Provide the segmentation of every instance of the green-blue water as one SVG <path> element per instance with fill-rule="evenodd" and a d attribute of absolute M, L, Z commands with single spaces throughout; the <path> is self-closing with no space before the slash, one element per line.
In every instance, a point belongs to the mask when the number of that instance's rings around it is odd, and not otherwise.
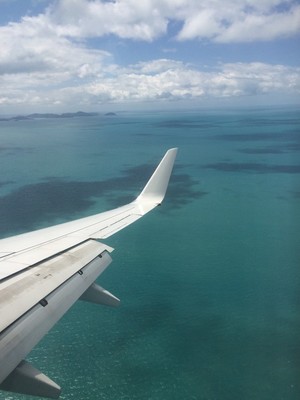
<path fill-rule="evenodd" d="M 104 399 L 115 400 L 190 400 L 295 400 L 300 398 L 300 203 L 300 110 L 288 108 L 246 110 L 134 113 L 120 113 L 115 117 L 89 117 L 68 119 L 0 122 L 0 237 L 54 224 L 105 210 L 131 200 L 139 191 L 166 150 L 171 147 L 179 147 L 178 158 L 164 205 L 130 227 L 105 241 L 116 249 L 112 255 L 114 261 L 97 282 L 122 299 L 122 306 L 115 310 L 77 301 L 73 307 L 29 355 L 28 360 L 63 387 L 61 399 L 92 400 Z M 0 397 L 7 400 L 32 398 L 2 392 Z"/>

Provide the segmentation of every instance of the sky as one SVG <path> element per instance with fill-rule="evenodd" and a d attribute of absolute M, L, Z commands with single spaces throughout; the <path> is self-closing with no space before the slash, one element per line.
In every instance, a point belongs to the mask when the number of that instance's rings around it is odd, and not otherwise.
<path fill-rule="evenodd" d="M 0 115 L 33 112 L 100 111 L 140 109 L 155 109 L 210 106 L 214 107 L 243 105 L 248 106 L 282 104 L 300 104 L 300 0 L 47 0 L 0 0 Z"/>

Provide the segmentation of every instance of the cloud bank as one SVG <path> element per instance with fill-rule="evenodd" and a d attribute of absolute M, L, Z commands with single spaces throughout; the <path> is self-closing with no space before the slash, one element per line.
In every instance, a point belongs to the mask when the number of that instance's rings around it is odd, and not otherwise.
<path fill-rule="evenodd" d="M 146 40 L 152 40 L 166 33 L 170 21 L 178 21 L 182 26 L 177 35 L 178 40 L 195 39 L 207 39 L 219 42 L 240 42 L 258 40 L 269 40 L 284 36 L 289 36 L 299 32 L 300 24 L 300 5 L 298 1 L 280 0 L 226 0 L 207 0 L 203 1 L 193 0 L 144 0 L 139 2 L 135 0 L 97 1 L 75 0 L 62 0 L 47 10 L 47 19 L 60 35 L 65 35 L 75 37 L 89 37 L 113 34 L 123 38 Z"/>
<path fill-rule="evenodd" d="M 81 106 L 89 106 L 108 102 L 139 101 L 164 101 L 211 97 L 232 97 L 284 92 L 295 94 L 300 92 L 300 70 L 296 67 L 255 62 L 247 63 L 220 63 L 212 70 L 208 71 L 181 61 L 161 58 L 126 66 L 116 65 L 112 54 L 88 43 L 90 39 L 113 36 L 126 40 L 133 40 L 150 42 L 167 35 L 170 23 L 176 23 L 178 28 L 172 39 L 174 43 L 193 40 L 229 43 L 269 40 L 295 35 L 300 32 L 300 4 L 296 1 L 268 0 L 208 0 L 200 2 L 196 0 L 144 0 L 140 2 L 133 0 L 103 1 L 70 0 L 54 1 L 41 15 L 25 16 L 18 22 L 10 23 L 0 27 L 0 106 L 25 105 L 34 107 L 41 104 L 70 106 L 75 103 Z"/>

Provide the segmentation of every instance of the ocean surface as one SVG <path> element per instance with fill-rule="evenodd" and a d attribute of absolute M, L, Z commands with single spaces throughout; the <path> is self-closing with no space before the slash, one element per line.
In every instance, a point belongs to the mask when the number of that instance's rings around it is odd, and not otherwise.
<path fill-rule="evenodd" d="M 176 164 L 165 202 L 141 220 L 104 242 L 115 248 L 113 262 L 97 281 L 123 301 L 117 310 L 78 301 L 30 354 L 28 360 L 63 387 L 61 400 L 297 400 L 300 396 L 300 110 L 292 107 L 274 108 L 140 112 L 121 112 L 116 115 L 0 122 L 0 236 L 4 237 L 85 216 L 126 203 L 136 196 L 167 149 L 173 147 L 179 148 Z M 37 399 L 31 397 L 1 392 L 0 398 L 6 400 Z"/>

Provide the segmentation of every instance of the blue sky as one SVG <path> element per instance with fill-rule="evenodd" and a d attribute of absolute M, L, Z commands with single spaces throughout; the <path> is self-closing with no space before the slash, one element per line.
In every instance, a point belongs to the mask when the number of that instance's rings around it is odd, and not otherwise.
<path fill-rule="evenodd" d="M 36 111 L 99 110 L 143 108 L 169 108 L 199 106 L 291 104 L 300 104 L 300 2 L 293 0 L 115 0 L 0 0 L 0 114 Z"/>

